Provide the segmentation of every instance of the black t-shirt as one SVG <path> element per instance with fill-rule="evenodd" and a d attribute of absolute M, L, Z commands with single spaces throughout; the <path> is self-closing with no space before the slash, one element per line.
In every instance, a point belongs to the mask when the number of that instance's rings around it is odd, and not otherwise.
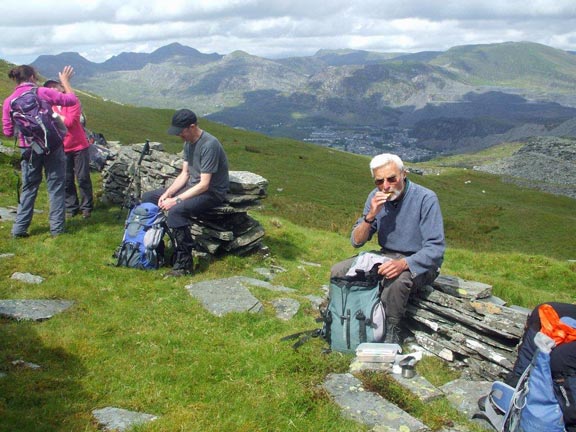
<path fill-rule="evenodd" d="M 200 174 L 209 172 L 212 176 L 208 191 L 223 201 L 229 188 L 229 176 L 227 156 L 220 142 L 213 136 L 205 131 L 203 131 L 199 139 L 194 143 L 186 142 L 184 146 L 184 159 L 188 162 L 189 178 L 188 185 L 194 185 L 200 183 Z"/>

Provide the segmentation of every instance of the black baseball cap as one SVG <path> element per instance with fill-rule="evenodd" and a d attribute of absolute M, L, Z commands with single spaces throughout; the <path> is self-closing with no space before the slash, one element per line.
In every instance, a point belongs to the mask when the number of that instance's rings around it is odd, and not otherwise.
<path fill-rule="evenodd" d="M 183 109 L 176 111 L 172 118 L 171 126 L 168 130 L 167 133 L 171 135 L 180 135 L 183 130 L 187 128 L 191 125 L 197 123 L 197 118 L 196 114 L 192 111 L 188 109 Z"/>
<path fill-rule="evenodd" d="M 59 81 L 51 79 L 50 79 L 45 82 L 44 81 L 43 87 L 53 88 L 61 85 L 61 83 Z"/>

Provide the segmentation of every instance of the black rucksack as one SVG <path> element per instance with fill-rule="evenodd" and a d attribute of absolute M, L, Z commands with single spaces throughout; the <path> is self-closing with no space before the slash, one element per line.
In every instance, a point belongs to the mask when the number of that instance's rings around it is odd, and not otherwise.
<path fill-rule="evenodd" d="M 518 352 L 518 360 L 514 368 L 517 373 L 524 368 L 514 387 L 505 382 L 499 381 L 493 382 L 489 394 L 481 399 L 480 411 L 473 416 L 486 420 L 499 432 L 561 432 L 575 430 L 576 416 L 575 402 L 576 388 L 576 371 L 573 367 L 575 363 L 572 349 L 562 352 L 562 371 L 553 370 L 551 362 L 551 352 L 566 343 L 576 344 L 568 335 L 576 329 L 576 319 L 569 316 L 559 317 L 551 304 L 542 304 L 532 312 L 540 315 L 541 331 L 527 327 Z M 550 332 L 563 336 L 564 340 L 556 340 L 549 336 Z M 555 313 L 558 322 L 545 318 Z M 541 319 L 547 319 L 546 325 Z"/>
<path fill-rule="evenodd" d="M 43 100 L 38 97 L 38 87 L 33 87 L 10 101 L 11 117 L 16 129 L 23 138 L 25 142 L 25 147 L 31 147 L 33 151 L 39 154 L 48 154 L 52 150 L 62 145 L 64 137 L 66 133 L 66 128 L 61 120 L 53 111 L 48 101 Z"/>
<path fill-rule="evenodd" d="M 157 205 L 150 203 L 141 203 L 133 208 L 130 212 L 126 221 L 124 234 L 122 242 L 115 255 L 117 260 L 116 266 L 122 266 L 141 269 L 157 269 L 165 263 L 165 244 L 163 238 L 166 233 L 173 240 L 166 224 L 166 216 Z"/>

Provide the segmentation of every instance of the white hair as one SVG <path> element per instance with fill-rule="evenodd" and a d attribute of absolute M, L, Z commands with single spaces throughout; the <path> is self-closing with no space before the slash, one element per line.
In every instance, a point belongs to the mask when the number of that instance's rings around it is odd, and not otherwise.
<path fill-rule="evenodd" d="M 404 171 L 404 166 L 403 162 L 399 156 L 392 154 L 388 153 L 384 153 L 373 157 L 370 163 L 370 170 L 373 177 L 374 177 L 374 170 L 383 166 L 385 166 L 391 163 L 394 163 L 400 171 Z"/>

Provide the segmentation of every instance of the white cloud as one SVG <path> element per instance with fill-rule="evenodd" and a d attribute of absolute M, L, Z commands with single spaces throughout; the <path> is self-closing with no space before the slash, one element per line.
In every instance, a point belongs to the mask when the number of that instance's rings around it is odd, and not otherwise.
<path fill-rule="evenodd" d="M 321 0 L 198 0 L 191 2 L 184 0 L 81 0 L 61 0 L 54 2 L 32 0 L 24 3 L 2 2 L 0 12 L 6 19 L 1 23 L 0 57 L 15 63 L 31 62 L 40 55 L 74 51 L 93 61 L 101 62 L 124 51 L 149 52 L 173 42 L 179 42 L 207 53 L 217 52 L 223 54 L 238 50 L 265 57 L 296 55 L 310 55 L 320 49 L 352 48 L 386 52 L 436 50 L 444 50 L 456 45 L 524 40 L 537 42 L 568 50 L 576 50 L 576 3 L 572 0 L 511 0 L 504 2 L 500 0 L 332 0 L 328 2 Z"/>

